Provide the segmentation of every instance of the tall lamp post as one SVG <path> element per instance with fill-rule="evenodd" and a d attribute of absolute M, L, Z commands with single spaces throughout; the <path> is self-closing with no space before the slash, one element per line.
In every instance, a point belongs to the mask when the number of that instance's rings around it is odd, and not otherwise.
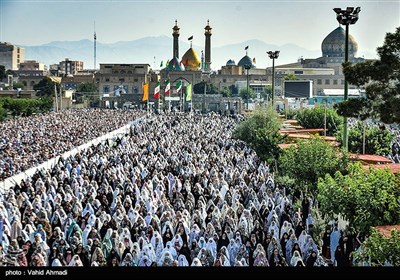
<path fill-rule="evenodd" d="M 339 24 L 345 25 L 345 63 L 348 62 L 348 52 L 349 24 L 355 24 L 358 20 L 358 15 L 360 11 L 360 7 L 347 7 L 344 11 L 340 8 L 335 8 L 333 9 L 337 15 L 336 18 Z M 343 142 L 343 146 L 346 151 L 348 151 L 348 131 L 347 118 L 345 115 L 344 120 Z M 348 100 L 348 82 L 345 77 L 344 82 L 344 101 Z"/>
<path fill-rule="evenodd" d="M 245 64 L 244 66 L 247 71 L 247 85 L 246 100 L 246 109 L 249 110 L 249 96 L 250 98 L 249 89 L 249 70 L 251 67 L 251 65 L 249 64 Z"/>
<path fill-rule="evenodd" d="M 271 100 L 272 108 L 274 108 L 274 104 L 275 86 L 275 71 L 274 60 L 278 58 L 279 56 L 280 51 L 268 51 L 267 53 L 270 59 L 272 59 L 272 92 L 272 96 Z"/>

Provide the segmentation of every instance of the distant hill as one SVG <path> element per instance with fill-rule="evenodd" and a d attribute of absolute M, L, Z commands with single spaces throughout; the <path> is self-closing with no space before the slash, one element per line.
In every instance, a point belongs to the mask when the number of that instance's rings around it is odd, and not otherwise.
<path fill-rule="evenodd" d="M 97 42 L 97 64 L 104 63 L 145 63 L 150 64 L 152 68 L 158 69 L 162 60 L 165 64 L 167 60 L 172 58 L 172 38 L 165 36 L 160 36 L 156 37 L 147 37 L 131 41 L 123 41 L 107 44 Z M 280 56 L 275 62 L 276 65 L 291 63 L 296 62 L 300 57 L 309 58 L 315 58 L 321 55 L 321 50 L 308 50 L 293 44 L 287 44 L 280 46 L 266 43 L 262 41 L 254 39 L 235 44 L 226 45 L 221 47 L 212 47 L 211 54 L 212 65 L 210 66 L 215 70 L 220 69 L 229 59 L 233 59 L 237 63 L 245 54 L 244 48 L 249 45 L 248 54 L 251 58 L 256 58 L 256 63 L 257 67 L 264 68 L 272 63 L 265 52 L 269 50 L 280 50 Z M 56 41 L 41 45 L 33 46 L 23 46 L 25 49 L 25 59 L 30 60 L 36 60 L 47 65 L 58 63 L 66 58 L 73 60 L 79 60 L 84 62 L 84 67 L 88 69 L 93 68 L 93 41 L 85 39 L 77 41 Z M 189 43 L 180 41 L 180 56 L 181 58 L 189 47 Z M 197 52 L 200 58 L 204 46 L 200 46 L 192 45 Z"/>

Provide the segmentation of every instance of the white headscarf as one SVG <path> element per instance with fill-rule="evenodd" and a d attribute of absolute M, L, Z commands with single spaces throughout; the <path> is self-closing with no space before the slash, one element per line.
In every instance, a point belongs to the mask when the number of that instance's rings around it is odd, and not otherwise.
<path fill-rule="evenodd" d="M 194 258 L 191 264 L 191 267 L 202 267 L 202 264 L 200 260 L 196 257 L 197 258 Z"/>
<path fill-rule="evenodd" d="M 178 266 L 182 267 L 183 266 L 187 266 L 185 267 L 189 266 L 189 264 L 185 256 L 186 255 L 181 254 L 180 256 L 179 254 L 178 261 Z"/>
<path fill-rule="evenodd" d="M 83 264 L 79 256 L 80 255 L 74 255 L 68 265 L 69 267 L 82 266 L 83 266 Z"/>
<path fill-rule="evenodd" d="M 90 231 L 91 233 L 92 227 L 92 226 L 88 224 L 87 224 L 84 230 L 83 231 L 82 236 L 83 246 L 86 246 L 87 245 L 87 241 Z"/>
<path fill-rule="evenodd" d="M 61 262 L 58 258 L 55 258 L 52 262 L 51 266 L 54 267 L 59 267 L 63 266 Z"/>

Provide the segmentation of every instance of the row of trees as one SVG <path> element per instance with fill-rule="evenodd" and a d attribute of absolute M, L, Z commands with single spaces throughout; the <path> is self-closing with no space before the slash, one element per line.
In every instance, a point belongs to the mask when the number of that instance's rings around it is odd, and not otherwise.
<path fill-rule="evenodd" d="M 39 113 L 48 112 L 53 106 L 53 100 L 48 97 L 41 97 L 43 98 L 35 99 L 13 98 L 0 98 L 0 120 L 2 121 L 6 118 L 8 114 L 12 115 L 13 117 L 20 116 L 29 116 L 35 113 Z"/>
<path fill-rule="evenodd" d="M 365 153 L 368 154 L 387 155 L 391 153 L 391 145 L 394 135 L 384 128 L 376 125 L 364 127 L 366 126 L 365 122 L 359 120 L 354 126 L 349 129 L 348 137 L 349 141 L 349 152 L 359 154 L 363 153 L 363 136 L 365 139 Z M 301 126 L 305 128 L 324 128 L 326 123 L 326 134 L 329 136 L 335 136 L 340 144 L 342 143 L 343 119 L 337 112 L 336 109 L 326 108 L 323 106 L 318 106 L 313 108 L 300 110 L 292 110 L 288 113 L 298 121 Z M 365 131 L 365 136 L 363 135 Z"/>
<path fill-rule="evenodd" d="M 334 146 L 325 141 L 321 137 L 317 136 L 309 140 L 298 140 L 295 146 L 281 150 L 277 144 L 285 142 L 285 137 L 279 134 L 280 123 L 277 113 L 270 108 L 263 108 L 248 117 L 236 127 L 233 136 L 244 141 L 255 150 L 260 157 L 276 167 L 275 179 L 277 184 L 285 186 L 289 192 L 300 193 L 316 198 L 320 213 L 315 213 L 314 216 L 321 216 L 325 220 L 332 218 L 339 214 L 349 222 L 349 229 L 355 232 L 362 232 L 368 235 L 372 227 L 380 225 L 396 224 L 400 223 L 400 175 L 395 175 L 388 169 L 366 169 L 359 163 L 350 163 L 348 154 L 339 147 Z M 378 258 L 375 262 L 381 262 L 382 258 Z M 387 256 L 386 252 L 380 256 Z"/>

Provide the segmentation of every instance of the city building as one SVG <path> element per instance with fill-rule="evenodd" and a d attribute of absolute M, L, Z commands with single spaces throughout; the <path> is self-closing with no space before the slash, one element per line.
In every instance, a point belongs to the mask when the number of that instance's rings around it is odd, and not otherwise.
<path fill-rule="evenodd" d="M 19 68 L 20 63 L 24 61 L 25 59 L 25 49 L 15 45 L 5 42 L 0 42 L 0 65 L 4 65 L 6 70 L 18 70 Z"/>
<path fill-rule="evenodd" d="M 328 96 L 327 93 L 334 92 L 334 98 L 328 98 L 329 102 L 339 102 L 343 100 L 344 90 L 344 79 L 342 63 L 345 61 L 345 30 L 339 26 L 327 35 L 321 43 L 322 56 L 317 58 L 304 59 L 300 58 L 297 62 L 289 64 L 275 66 L 275 81 L 276 95 L 283 97 L 283 80 L 287 75 L 294 74 L 298 80 L 309 80 L 313 82 L 313 98 L 309 100 L 312 105 L 317 96 L 320 102 L 323 96 Z M 357 56 L 358 44 L 354 37 L 349 34 L 349 62 L 354 63 L 359 63 L 367 60 Z M 362 89 L 353 85 L 349 85 L 349 92 L 351 96 L 358 96 L 362 93 Z M 272 76 L 272 68 L 267 68 L 268 75 Z"/>
<path fill-rule="evenodd" d="M 35 60 L 24 60 L 26 61 L 20 63 L 18 71 L 15 73 L 19 76 L 46 76 L 48 73 L 47 66 L 42 63 L 38 62 Z"/>
<path fill-rule="evenodd" d="M 70 75 L 74 75 L 78 72 L 83 70 L 84 65 L 82 61 L 73 61 L 67 58 L 64 59 L 66 60 L 59 62 L 59 66 L 58 71 L 59 69 L 59 75 L 63 75 L 65 76 Z"/>

